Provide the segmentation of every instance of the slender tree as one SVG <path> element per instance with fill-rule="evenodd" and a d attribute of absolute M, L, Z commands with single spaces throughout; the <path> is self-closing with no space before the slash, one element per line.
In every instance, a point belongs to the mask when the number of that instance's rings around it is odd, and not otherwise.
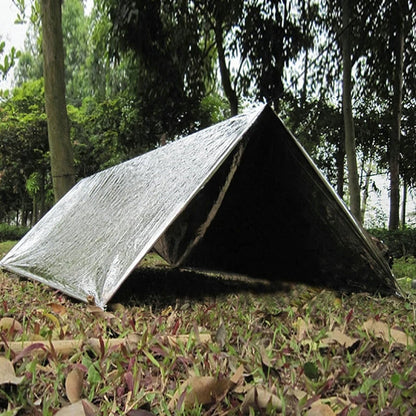
<path fill-rule="evenodd" d="M 352 84 L 351 80 L 352 76 L 352 29 L 351 25 L 352 9 L 352 0 L 343 0 L 342 5 L 342 17 L 343 23 L 342 44 L 343 66 L 343 109 L 344 121 L 345 149 L 347 158 L 348 176 L 348 181 L 350 197 L 350 210 L 359 222 L 361 217 L 360 204 L 360 190 L 357 165 L 354 122 L 352 110 Z"/>
<path fill-rule="evenodd" d="M 389 229 L 396 230 L 399 226 L 400 187 L 400 150 L 401 128 L 403 89 L 403 71 L 404 49 L 404 20 L 403 15 L 406 9 L 405 1 L 400 0 L 393 9 L 394 16 L 393 21 L 395 25 L 393 44 L 394 61 L 393 84 L 392 113 L 390 152 L 389 164 L 390 170 L 390 206 Z"/>
<path fill-rule="evenodd" d="M 42 41 L 44 62 L 45 98 L 48 127 L 48 137 L 50 152 L 52 177 L 55 201 L 57 201 L 73 186 L 75 179 L 73 154 L 70 136 L 68 117 L 66 107 L 65 94 L 64 59 L 63 39 L 62 32 L 61 0 L 41 0 Z"/>
<path fill-rule="evenodd" d="M 383 99 L 389 108 L 387 120 L 390 128 L 389 141 L 387 148 L 387 154 L 390 177 L 390 201 L 389 228 L 393 230 L 398 228 L 400 213 L 400 188 L 402 141 L 401 133 L 402 124 L 403 103 L 415 95 L 416 75 L 414 62 L 416 58 L 415 49 L 415 38 L 416 10 L 414 1 L 408 0 L 398 0 L 394 1 L 370 2 L 364 7 L 368 15 L 362 25 L 364 36 L 363 48 L 361 52 L 364 57 L 360 70 L 363 80 L 363 94 L 372 93 Z"/>
<path fill-rule="evenodd" d="M 214 27 L 215 39 L 217 50 L 218 56 L 218 60 L 220 71 L 223 89 L 226 96 L 228 100 L 230 105 L 231 115 L 235 115 L 238 114 L 238 107 L 239 101 L 238 96 L 235 89 L 232 84 L 230 71 L 226 61 L 226 56 L 224 46 L 224 29 L 223 29 L 221 20 L 219 17 L 215 20 Z"/>

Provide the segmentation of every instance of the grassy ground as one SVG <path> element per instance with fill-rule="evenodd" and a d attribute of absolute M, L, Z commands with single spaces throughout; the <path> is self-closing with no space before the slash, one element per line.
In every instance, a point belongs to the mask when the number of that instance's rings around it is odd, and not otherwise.
<path fill-rule="evenodd" d="M 119 415 L 142 416 L 155 414 L 196 415 L 284 414 L 291 415 L 412 415 L 416 406 L 416 355 L 415 296 L 410 284 L 416 273 L 416 261 L 412 258 L 396 261 L 395 272 L 407 296 L 404 300 L 359 294 L 345 296 L 323 289 L 313 289 L 300 285 L 277 287 L 261 282 L 222 280 L 214 276 L 201 276 L 190 272 L 174 275 L 160 266 L 151 269 L 157 258 L 149 257 L 146 268 L 136 273 L 134 291 L 127 284 L 106 313 L 93 306 L 76 302 L 43 285 L 0 272 L 0 330 L 2 351 L 0 355 L 0 411 L 4 415 Z M 7 249 L 0 243 L 0 254 Z"/>
<path fill-rule="evenodd" d="M 4 257 L 4 255 L 17 243 L 14 241 L 3 241 L 5 242 L 0 242 L 0 258 Z"/>

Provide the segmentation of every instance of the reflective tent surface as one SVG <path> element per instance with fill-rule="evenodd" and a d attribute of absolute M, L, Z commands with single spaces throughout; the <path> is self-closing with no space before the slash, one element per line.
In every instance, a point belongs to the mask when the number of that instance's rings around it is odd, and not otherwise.
<path fill-rule="evenodd" d="M 301 147 L 269 107 L 264 106 L 194 134 L 80 181 L 24 238 L 0 263 L 3 268 L 46 283 L 84 301 L 92 295 L 98 305 L 104 306 L 143 257 L 153 246 L 171 265 L 180 265 L 279 280 L 297 280 L 351 291 L 364 290 L 386 294 L 400 292 L 387 264 Z"/>

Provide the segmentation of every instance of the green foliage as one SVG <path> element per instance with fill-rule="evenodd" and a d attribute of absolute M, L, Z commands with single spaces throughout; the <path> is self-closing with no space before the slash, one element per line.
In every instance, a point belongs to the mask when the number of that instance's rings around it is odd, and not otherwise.
<path fill-rule="evenodd" d="M 389 248 L 394 258 L 399 258 L 405 256 L 416 256 L 416 228 L 407 228 L 403 230 L 374 229 L 367 230 L 372 234 L 384 242 Z"/>
<path fill-rule="evenodd" d="M 88 73 L 88 61 L 89 35 L 88 30 L 90 21 L 84 14 L 84 6 L 82 0 L 64 0 L 62 8 L 62 23 L 63 39 L 65 50 L 65 76 L 67 104 L 77 105 L 81 105 L 83 99 L 91 94 Z"/>
<path fill-rule="evenodd" d="M 65 68 L 66 98 L 68 103 L 74 105 L 81 105 L 83 99 L 92 93 L 90 82 L 89 66 L 90 62 L 88 56 L 90 47 L 88 30 L 90 25 L 90 19 L 84 15 L 84 6 L 82 0 L 66 0 L 62 6 L 62 20 L 63 40 L 65 52 Z M 27 81 L 40 79 L 43 75 L 42 36 L 41 30 L 39 2 L 35 1 L 32 5 L 32 10 L 30 18 L 30 22 L 26 36 L 25 45 L 25 49 L 22 53 L 18 64 L 16 77 L 19 85 Z"/>
<path fill-rule="evenodd" d="M 120 60 L 128 57 L 136 70 L 128 80 L 127 90 L 136 105 L 135 107 L 143 118 L 144 131 L 155 134 L 160 138 L 164 135 L 171 138 L 183 133 L 199 118 L 200 101 L 206 93 L 207 81 L 204 59 L 209 46 L 200 41 L 199 33 L 202 29 L 192 8 L 187 6 L 187 2 L 139 2 L 131 1 L 121 2 L 109 0 L 104 3 L 111 20 L 110 59 Z"/>
<path fill-rule="evenodd" d="M 10 240 L 15 240 L 13 241 L 19 240 L 26 234 L 29 229 L 28 227 L 19 226 L 6 224 L 7 223 L 0 223 L 0 241 L 3 242 Z"/>
<path fill-rule="evenodd" d="M 12 210 L 18 211 L 20 209 L 25 212 L 26 219 L 22 217 L 22 221 L 25 225 L 32 207 L 31 195 L 29 195 L 27 185 L 30 187 L 34 184 L 33 179 L 38 178 L 37 185 L 44 201 L 41 201 L 42 209 L 46 209 L 45 200 L 47 191 L 50 187 L 48 142 L 46 116 L 44 112 L 43 84 L 41 80 L 26 83 L 13 91 L 13 96 L 0 106 L 0 170 L 1 174 L 0 191 L 2 198 L 0 204 L 0 218 L 4 220 Z"/>
<path fill-rule="evenodd" d="M 309 30 L 303 25 L 301 15 L 302 2 L 293 2 L 290 6 L 285 2 L 264 1 L 260 2 L 244 2 L 240 0 L 225 3 L 202 0 L 191 3 L 181 0 L 170 2 L 152 1 L 148 2 L 104 0 L 104 7 L 111 19 L 110 41 L 111 55 L 118 59 L 124 52 L 133 51 L 137 60 L 139 87 L 149 86 L 149 97 L 154 97 L 164 109 L 160 119 L 164 120 L 169 112 L 174 114 L 167 124 L 178 123 L 178 117 L 175 113 L 180 112 L 180 121 L 186 114 L 188 125 L 191 114 L 190 109 L 195 107 L 213 84 L 219 67 L 223 91 L 230 102 L 231 111 L 244 96 L 273 102 L 277 104 L 283 93 L 282 80 L 285 66 L 306 46 L 311 46 L 312 40 Z M 316 15 L 316 6 L 309 9 L 309 18 Z"/>
<path fill-rule="evenodd" d="M 381 5 L 377 2 L 370 2 L 365 13 L 361 17 L 361 25 L 357 27 L 357 33 L 359 37 L 361 32 L 358 27 L 366 33 L 371 33 L 371 36 L 361 36 L 359 53 L 363 55 L 358 66 L 358 70 L 362 77 L 363 82 L 361 88 L 376 92 L 378 96 L 383 98 L 390 102 L 393 90 L 393 80 L 396 62 L 395 55 L 399 25 L 403 25 L 405 34 L 404 45 L 404 65 L 406 69 L 403 74 L 404 78 L 405 94 L 410 93 L 414 94 L 414 89 L 416 73 L 411 63 L 415 58 L 415 43 L 414 30 L 416 11 L 414 2 L 406 0 L 401 0 L 394 2 L 385 2 Z"/>
<path fill-rule="evenodd" d="M 91 97 L 84 100 L 80 108 L 68 106 L 68 113 L 70 120 L 76 166 L 79 178 L 88 176 L 98 171 L 114 165 L 152 148 L 159 140 L 158 134 L 144 129 L 145 121 L 141 116 L 134 101 L 123 95 L 118 95 L 113 98 L 98 101 Z"/>
<path fill-rule="evenodd" d="M 291 130 L 317 165 L 323 172 L 332 185 L 335 187 L 338 179 L 340 162 L 343 167 L 344 160 L 343 131 L 343 118 L 340 109 L 328 101 L 320 100 L 307 100 L 303 103 L 300 103 L 297 98 L 287 94 L 285 101 L 282 105 L 282 116 L 290 130 Z"/>
<path fill-rule="evenodd" d="M 209 125 L 215 124 L 224 120 L 230 117 L 230 112 L 226 100 L 217 93 L 212 93 L 204 97 L 201 101 L 201 128 L 211 126 Z"/>
<path fill-rule="evenodd" d="M 6 54 L 3 58 L 3 62 L 0 61 L 0 74 L 2 74 L 3 80 L 14 65 L 17 58 L 18 59 L 21 53 L 14 48 L 16 47 L 12 47 L 9 54 Z M 0 57 L 1 57 L 4 51 L 5 46 L 5 42 L 3 41 L 4 42 L 0 42 Z"/>
<path fill-rule="evenodd" d="M 283 1 L 279 2 L 268 0 L 261 2 L 243 2 L 244 6 L 240 20 L 241 24 L 237 25 L 233 41 L 236 48 L 235 52 L 240 51 L 248 68 L 244 84 L 253 88 L 257 99 L 272 102 L 278 110 L 279 101 L 283 94 L 283 77 L 285 66 L 304 49 L 312 46 L 312 40 L 307 26 L 303 24 L 302 1 L 289 2 Z M 313 17 L 312 12 L 309 18 Z M 228 12 L 225 7 L 224 12 Z"/>
<path fill-rule="evenodd" d="M 416 257 L 412 256 L 406 256 L 404 257 L 398 258 L 394 260 L 393 269 L 394 274 L 397 279 L 405 279 L 411 281 L 416 278 Z"/>
<path fill-rule="evenodd" d="M 240 103 L 254 98 L 276 103 L 282 94 L 284 73 L 293 97 L 287 94 L 280 108 L 290 127 L 332 183 L 342 186 L 344 178 L 343 124 L 338 94 L 341 69 L 339 42 L 341 11 L 338 3 L 310 1 L 278 1 L 248 2 L 237 0 L 226 2 L 176 0 L 171 2 L 126 0 L 122 2 L 114 0 L 96 1 L 90 17 L 85 15 L 82 0 L 67 0 L 62 3 L 64 41 L 66 52 L 66 92 L 78 177 L 83 177 L 148 150 L 168 140 L 220 121 L 230 115 L 219 73 L 219 53 L 222 45 L 230 84 Z M 50 180 L 42 90 L 31 83 L 42 78 L 42 67 L 39 2 L 33 1 L 25 48 L 18 61 L 18 80 L 20 88 L 5 98 L 0 117 L 0 218 L 6 218 L 9 212 L 30 211 L 36 198 L 39 205 L 43 197 L 47 209 Z M 358 152 L 363 156 L 363 163 L 374 163 L 379 170 L 388 168 L 391 121 L 388 99 L 384 90 L 391 91 L 391 52 L 391 21 L 393 4 L 370 2 L 365 10 L 360 2 L 354 2 L 353 24 L 355 75 L 355 114 Z M 409 186 L 415 185 L 415 103 L 413 83 L 415 31 L 408 30 L 405 41 L 405 83 L 400 166 L 402 177 Z M 289 68 L 295 61 L 306 70 L 300 94 L 293 90 L 299 86 Z M 24 0 L 16 0 L 19 21 L 24 21 Z M 406 26 L 415 18 L 414 6 L 409 0 L 410 14 L 406 16 Z M 363 82 L 363 74 L 371 75 L 369 84 Z M 328 46 L 315 63 L 311 60 Z M 383 58 L 381 68 L 373 68 Z M 385 89 L 378 95 L 377 86 Z M 312 98 L 319 92 L 320 100 Z"/>

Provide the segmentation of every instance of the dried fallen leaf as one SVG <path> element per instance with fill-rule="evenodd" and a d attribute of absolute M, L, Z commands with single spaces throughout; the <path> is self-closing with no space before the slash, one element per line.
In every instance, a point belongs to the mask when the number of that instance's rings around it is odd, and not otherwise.
<path fill-rule="evenodd" d="M 219 379 L 215 377 L 208 376 L 204 377 L 194 377 L 189 380 L 189 386 L 192 388 L 185 398 L 185 407 L 192 407 L 196 404 L 206 404 L 210 403 L 215 402 L 217 398 L 226 394 L 230 387 L 230 382 L 228 378 L 223 379 Z"/>
<path fill-rule="evenodd" d="M 65 306 L 62 305 L 58 303 L 52 302 L 53 303 L 49 303 L 48 305 L 54 313 L 55 313 L 62 316 L 65 315 L 66 315 L 67 312 Z"/>
<path fill-rule="evenodd" d="M 98 408 L 88 401 L 86 400 L 81 400 L 85 416 L 94 416 L 98 415 Z"/>
<path fill-rule="evenodd" d="M 338 329 L 334 329 L 334 330 L 327 333 L 327 337 L 321 340 L 320 345 L 320 347 L 325 347 L 331 344 L 338 343 L 346 348 L 349 348 L 358 342 L 359 340 L 358 338 L 354 338 L 347 335 L 342 332 Z"/>
<path fill-rule="evenodd" d="M 43 342 L 31 342 L 27 344 L 26 343 L 26 347 L 19 350 L 15 357 L 14 356 L 13 362 L 15 363 L 22 359 L 23 358 L 30 355 L 35 355 L 41 353 L 46 353 L 47 350 Z M 8 346 L 13 352 L 13 350 L 12 346 L 16 344 L 22 344 L 18 342 L 10 342 L 9 344 L 8 342 Z"/>
<path fill-rule="evenodd" d="M 103 309 L 95 305 L 87 305 L 86 307 L 87 311 L 97 318 L 100 319 L 105 319 L 109 320 L 115 318 L 115 315 L 109 312 L 104 311 Z"/>
<path fill-rule="evenodd" d="M 21 384 L 22 380 L 23 382 L 24 377 L 18 377 L 16 376 L 14 368 L 12 362 L 7 359 L 4 357 L 0 357 L 0 385 L 7 384 L 14 384 L 16 385 Z"/>
<path fill-rule="evenodd" d="M 243 376 L 244 372 L 244 366 L 242 365 L 240 365 L 232 377 L 230 378 L 230 382 L 235 386 L 236 386 L 243 382 L 244 378 Z"/>
<path fill-rule="evenodd" d="M 333 302 L 334 306 L 339 309 L 340 308 L 342 307 L 342 299 L 338 297 L 336 297 Z"/>
<path fill-rule="evenodd" d="M 264 410 L 269 408 L 275 411 L 280 412 L 282 409 L 282 404 L 280 399 L 274 394 L 268 391 L 261 387 L 254 387 L 248 391 L 241 406 L 242 413 L 248 413 L 251 407 L 256 410 Z"/>
<path fill-rule="evenodd" d="M 330 406 L 319 401 L 313 403 L 310 409 L 306 412 L 305 416 L 335 416 L 335 414 L 331 408 Z"/>
<path fill-rule="evenodd" d="M 194 376 L 182 383 L 182 384 L 173 397 L 169 404 L 169 408 L 174 409 L 176 403 L 181 395 L 185 393 L 184 402 L 185 409 L 191 408 L 198 404 L 202 405 L 215 402 L 217 399 L 227 394 L 231 386 L 231 381 L 227 378 L 221 379 L 211 376 Z"/>
<path fill-rule="evenodd" d="M 215 341 L 219 346 L 222 350 L 225 345 L 226 341 L 227 333 L 224 323 L 222 319 L 220 319 L 220 323 L 215 335 Z"/>
<path fill-rule="evenodd" d="M 397 343 L 406 346 L 410 346 L 415 344 L 412 338 L 402 331 L 400 330 L 390 328 L 386 323 L 382 321 L 378 321 L 374 319 L 370 319 L 363 324 L 363 329 L 368 333 L 373 333 L 377 337 L 383 339 L 384 341 Z"/>
<path fill-rule="evenodd" d="M 297 401 L 303 400 L 307 395 L 307 393 L 303 391 L 296 388 L 290 387 L 286 390 L 286 396 L 291 396 L 295 397 Z"/>
<path fill-rule="evenodd" d="M 7 331 L 22 332 L 23 329 L 21 324 L 15 319 L 11 317 L 4 317 L 0 319 L 0 330 Z"/>
<path fill-rule="evenodd" d="M 122 303 L 114 303 L 109 305 L 109 309 L 114 312 L 123 312 L 127 309 L 126 308 Z"/>
<path fill-rule="evenodd" d="M 189 340 L 189 339 L 193 337 L 195 338 L 195 335 L 196 334 L 192 333 L 188 335 L 186 334 L 180 334 L 175 336 L 171 336 L 169 335 L 165 337 L 165 340 L 169 343 L 171 347 L 177 347 L 179 343 L 186 344 Z M 196 343 L 208 343 L 212 341 L 211 335 L 208 333 L 199 333 L 199 342 Z"/>
<path fill-rule="evenodd" d="M 299 342 L 308 337 L 308 331 L 314 327 L 309 323 L 299 317 L 296 323 L 297 332 L 296 336 L 296 340 Z"/>
<path fill-rule="evenodd" d="M 83 373 L 78 368 L 74 368 L 68 373 L 65 383 L 65 389 L 68 400 L 72 403 L 74 403 L 80 400 L 81 396 L 83 381 Z"/>
<path fill-rule="evenodd" d="M 14 407 L 9 403 L 6 411 L 2 413 L 1 414 L 1 415 L 14 416 L 18 415 L 20 411 L 22 408 L 22 406 L 16 407 Z"/>
<path fill-rule="evenodd" d="M 269 369 L 273 368 L 273 364 L 267 352 L 267 350 L 262 344 L 259 349 L 260 351 L 260 355 L 262 360 L 262 364 Z"/>
<path fill-rule="evenodd" d="M 98 414 L 98 409 L 92 404 L 86 400 L 81 400 L 70 405 L 64 407 L 59 410 L 54 416 L 93 416 Z"/>
<path fill-rule="evenodd" d="M 331 397 L 325 397 L 325 404 L 326 404 L 331 407 L 335 414 L 340 415 L 343 410 L 346 409 L 352 409 L 357 406 L 348 400 L 342 399 L 341 397 L 337 396 L 333 396 Z"/>
<path fill-rule="evenodd" d="M 171 310 L 173 311 L 168 315 L 166 322 L 166 323 L 169 328 L 173 328 L 179 319 L 179 315 L 175 310 Z"/>

